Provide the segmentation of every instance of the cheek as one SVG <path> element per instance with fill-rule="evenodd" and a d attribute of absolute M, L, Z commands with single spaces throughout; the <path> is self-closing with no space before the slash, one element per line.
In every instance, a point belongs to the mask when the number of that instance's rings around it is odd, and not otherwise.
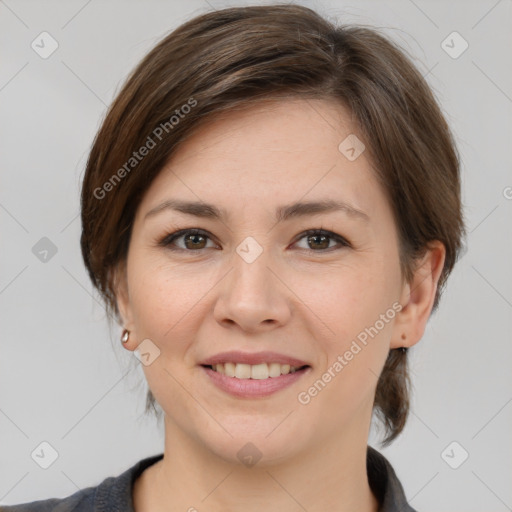
<path fill-rule="evenodd" d="M 385 310 L 391 306 L 391 300 L 393 296 L 392 278 L 375 259 L 362 257 L 359 262 L 349 265 L 338 265 L 308 274 L 302 273 L 296 276 L 295 282 L 290 286 L 300 300 L 309 310 L 308 316 L 312 318 L 313 313 L 320 330 L 319 333 L 325 341 L 333 342 L 337 344 L 344 343 L 356 336 L 365 327 L 374 323 Z"/>
<path fill-rule="evenodd" d="M 193 296 L 195 292 L 201 285 L 201 281 L 197 279 L 193 270 L 194 264 L 178 264 L 172 260 L 164 248 L 143 247 L 141 241 L 133 255 L 132 276 L 132 283 L 134 291 L 142 299 L 139 301 L 142 305 L 149 300 L 154 307 L 164 311 L 166 306 L 180 304 L 189 297 Z"/>
<path fill-rule="evenodd" d="M 314 279 L 307 280 L 300 278 L 296 285 L 307 286 L 302 289 L 308 298 L 305 302 L 317 317 L 316 324 L 321 334 L 315 337 L 319 352 L 323 352 L 325 356 L 317 373 L 331 372 L 325 376 L 330 392 L 324 394 L 325 399 L 332 393 L 334 399 L 337 396 L 349 401 L 358 397 L 367 396 L 376 384 L 378 376 L 387 357 L 396 310 L 400 278 L 399 267 L 392 250 L 379 256 L 368 253 L 353 265 L 328 271 L 323 275 L 316 275 Z"/>
<path fill-rule="evenodd" d="M 201 308 L 200 301 L 214 284 L 213 276 L 192 271 L 192 265 L 189 272 L 183 265 L 178 269 L 166 262 L 162 263 L 161 256 L 156 262 L 154 258 L 147 257 L 136 259 L 134 254 L 130 286 L 131 302 L 138 333 L 141 336 L 154 339 L 157 344 L 164 344 L 168 341 L 173 341 L 173 346 L 179 345 L 179 340 L 185 338 L 187 329 L 198 323 L 195 318 Z"/>
<path fill-rule="evenodd" d="M 376 290 L 375 283 L 371 294 L 362 293 L 365 283 L 361 280 L 353 283 L 352 293 L 360 290 L 361 294 L 349 293 L 348 287 L 331 295 L 335 301 L 321 311 L 322 318 L 330 318 L 329 324 L 336 336 L 317 338 L 318 350 L 326 355 L 310 380 L 305 384 L 299 401 L 303 404 L 308 401 L 307 409 L 308 413 L 321 415 L 327 424 L 334 425 L 350 421 L 363 406 L 372 407 L 377 382 L 388 353 L 393 323 L 396 313 L 391 301 L 386 298 L 388 294 L 383 286 Z"/>

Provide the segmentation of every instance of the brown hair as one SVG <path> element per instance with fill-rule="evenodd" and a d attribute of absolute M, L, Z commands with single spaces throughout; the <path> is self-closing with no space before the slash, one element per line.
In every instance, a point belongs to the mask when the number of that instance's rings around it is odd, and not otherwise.
<path fill-rule="evenodd" d="M 88 159 L 81 192 L 82 254 L 92 282 L 105 301 L 108 317 L 121 322 L 115 294 L 115 272 L 126 260 L 134 215 L 143 195 L 178 145 L 204 122 L 221 113 L 254 104 L 263 99 L 285 97 L 333 100 L 348 108 L 365 144 L 377 178 L 383 185 L 393 210 L 400 241 L 400 264 L 404 280 L 411 281 L 415 261 L 424 254 L 430 241 L 439 240 L 446 246 L 446 255 L 433 308 L 437 308 L 442 289 L 459 255 L 465 233 L 460 198 L 459 158 L 450 130 L 428 85 L 402 49 L 370 27 L 335 25 L 308 8 L 296 4 L 229 8 L 200 15 L 177 28 L 152 49 L 131 74 L 109 109 L 94 142 Z M 403 430 L 409 410 L 409 383 L 406 352 L 391 349 L 377 385 L 374 408 L 384 425 L 387 435 L 382 444 L 389 444 Z M 152 406 L 156 413 L 154 396 L 147 391 L 146 413 Z"/>

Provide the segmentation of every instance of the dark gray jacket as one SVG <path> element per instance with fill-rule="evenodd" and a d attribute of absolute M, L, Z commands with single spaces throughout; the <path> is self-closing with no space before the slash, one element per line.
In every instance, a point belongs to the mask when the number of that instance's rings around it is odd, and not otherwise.
<path fill-rule="evenodd" d="M 10 506 L 0 506 L 0 512 L 134 512 L 132 496 L 132 488 L 136 479 L 145 469 L 163 458 L 163 453 L 142 460 L 138 462 L 119 476 L 107 478 L 97 486 L 85 488 L 65 498 L 54 498 Z M 368 479 L 372 490 L 381 504 L 378 512 L 417 512 L 407 504 L 403 489 L 388 459 L 368 445 L 367 460 Z"/>

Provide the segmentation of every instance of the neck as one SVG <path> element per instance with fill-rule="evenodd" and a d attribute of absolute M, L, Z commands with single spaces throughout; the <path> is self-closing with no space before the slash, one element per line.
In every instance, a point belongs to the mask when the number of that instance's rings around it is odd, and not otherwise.
<path fill-rule="evenodd" d="M 269 512 L 306 510 L 310 512 L 329 510 L 340 512 L 378 512 L 379 504 L 369 486 L 366 466 L 367 436 L 362 436 L 360 429 L 356 438 L 348 432 L 345 436 L 336 435 L 335 439 L 318 439 L 308 452 L 301 453 L 285 462 L 262 466 L 258 464 L 248 467 L 221 459 L 189 437 L 166 418 L 166 429 L 164 458 L 144 472 L 134 488 L 134 501 L 136 512 L 148 510 L 160 512 L 176 509 L 190 511 L 206 509 L 212 512 L 230 510 L 259 511 L 263 509 Z"/>

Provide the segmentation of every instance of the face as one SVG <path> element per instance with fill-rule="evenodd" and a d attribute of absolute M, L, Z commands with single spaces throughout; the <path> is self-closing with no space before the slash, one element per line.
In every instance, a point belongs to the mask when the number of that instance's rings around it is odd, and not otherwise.
<path fill-rule="evenodd" d="M 403 286 L 400 272 L 397 233 L 389 203 L 373 174 L 365 151 L 352 161 L 338 148 L 348 135 L 356 133 L 350 122 L 350 114 L 337 104 L 319 100 L 288 100 L 268 103 L 212 120 L 185 142 L 152 183 L 137 210 L 130 241 L 123 292 L 119 292 L 118 303 L 135 347 L 144 340 L 151 349 L 150 364 L 142 366 L 150 389 L 165 413 L 166 434 L 181 436 L 225 460 L 237 461 L 239 450 L 251 441 L 267 463 L 303 456 L 355 436 L 366 440 L 377 381 L 396 332 L 396 323 Z M 345 205 L 336 209 L 287 207 L 294 204 L 329 202 Z M 167 201 L 201 204 L 204 208 L 164 208 L 157 208 Z M 287 373 L 286 362 L 297 368 L 294 373 Z"/>

